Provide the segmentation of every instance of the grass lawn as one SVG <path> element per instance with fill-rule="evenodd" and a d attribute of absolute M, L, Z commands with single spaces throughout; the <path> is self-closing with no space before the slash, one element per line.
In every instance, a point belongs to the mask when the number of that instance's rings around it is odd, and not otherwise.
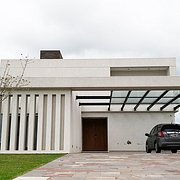
<path fill-rule="evenodd" d="M 64 154 L 40 154 L 31 155 L 33 154 L 25 155 L 5 155 L 1 154 L 0 157 L 0 180 L 7 180 L 12 179 L 18 176 L 22 175 L 27 172 L 33 169 L 41 166 L 51 161 L 64 155 Z"/>

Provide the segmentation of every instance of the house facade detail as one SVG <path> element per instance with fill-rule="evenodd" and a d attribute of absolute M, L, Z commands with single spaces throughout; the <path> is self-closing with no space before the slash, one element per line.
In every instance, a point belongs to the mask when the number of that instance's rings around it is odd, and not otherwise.
<path fill-rule="evenodd" d="M 115 59 L 36 59 L 28 65 L 24 77 L 31 82 L 27 87 L 17 89 L 7 98 L 1 103 L 0 138 L 0 153 L 69 153 L 87 151 L 122 151 L 145 150 L 145 133 L 150 131 L 153 126 L 159 123 L 175 123 L 175 115 L 180 105 L 180 77 L 176 75 L 176 65 L 175 58 L 119 58 Z M 15 75 L 19 72 L 21 66 L 19 60 L 10 60 L 11 64 L 10 74 Z M 2 74 L 8 60 L 1 60 L 1 65 L 0 70 Z M 63 57 L 56 54 L 54 55 L 61 58 Z"/>

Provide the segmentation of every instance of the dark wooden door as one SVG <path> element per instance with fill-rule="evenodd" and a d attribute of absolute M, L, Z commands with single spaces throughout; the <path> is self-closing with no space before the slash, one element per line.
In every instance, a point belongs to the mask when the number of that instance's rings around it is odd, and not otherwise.
<path fill-rule="evenodd" d="M 83 132 L 83 151 L 107 151 L 107 119 L 105 118 L 83 118 L 82 122 Z"/>

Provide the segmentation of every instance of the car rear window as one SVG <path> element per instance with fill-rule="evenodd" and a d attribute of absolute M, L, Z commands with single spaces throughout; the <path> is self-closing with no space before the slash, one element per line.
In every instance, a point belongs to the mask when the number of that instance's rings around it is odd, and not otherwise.
<path fill-rule="evenodd" d="M 164 131 L 174 131 L 172 130 L 180 131 L 180 125 L 164 125 L 161 130 Z"/>

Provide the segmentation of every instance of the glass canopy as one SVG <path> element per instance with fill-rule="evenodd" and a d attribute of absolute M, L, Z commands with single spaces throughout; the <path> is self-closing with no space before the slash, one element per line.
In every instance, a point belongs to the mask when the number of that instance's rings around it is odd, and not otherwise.
<path fill-rule="evenodd" d="M 130 106 L 128 105 L 134 106 L 134 111 L 135 111 L 141 106 L 146 105 L 146 107 L 147 111 L 151 110 L 152 107 L 158 105 L 160 111 L 162 111 L 167 107 L 171 105 L 172 107 L 173 105 L 173 110 L 176 111 L 180 106 L 180 90 L 121 90 L 117 91 L 115 90 L 111 90 L 113 91 L 109 91 L 109 95 L 105 96 L 97 95 L 90 96 L 92 95 L 79 96 L 75 96 L 77 97 L 75 98 L 80 100 L 79 105 L 82 106 L 108 106 L 108 110 L 110 110 L 112 105 L 118 105 L 121 107 L 121 111 L 123 111 L 125 107 L 126 106 Z M 83 102 L 81 101 L 83 98 Z"/>

